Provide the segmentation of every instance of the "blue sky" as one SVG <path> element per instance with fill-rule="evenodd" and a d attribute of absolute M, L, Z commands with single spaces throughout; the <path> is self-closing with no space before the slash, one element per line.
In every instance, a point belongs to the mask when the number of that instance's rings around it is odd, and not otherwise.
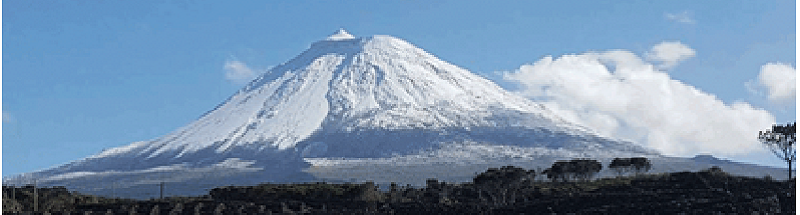
<path fill-rule="evenodd" d="M 680 126 L 726 134 L 734 131 L 699 127 L 704 125 L 729 124 L 727 118 L 744 122 L 758 118 L 763 124 L 771 115 L 778 124 L 796 120 L 795 84 L 777 86 L 760 83 L 761 74 L 790 74 L 794 81 L 796 64 L 795 1 L 727 1 L 515 1 L 511 2 L 467 1 L 249 1 L 4 1 L 2 7 L 3 101 L 3 176 L 43 169 L 86 157 L 104 149 L 159 137 L 189 123 L 224 100 L 242 86 L 242 81 L 226 78 L 226 72 L 245 70 L 258 72 L 291 59 L 312 44 L 343 27 L 356 36 L 383 34 L 402 38 L 447 61 L 494 80 L 504 87 L 532 98 L 540 96 L 559 98 L 543 101 L 575 117 L 597 117 L 629 128 L 585 121 L 607 134 L 655 145 L 654 137 L 669 137 L 664 142 L 691 145 L 699 140 L 675 138 L 674 129 L 638 121 L 613 109 L 594 108 L 599 100 L 564 99 L 582 93 L 567 90 L 540 93 L 537 89 L 557 82 L 549 72 L 561 72 L 574 56 L 577 62 L 594 62 L 620 51 L 654 68 L 640 74 L 651 74 L 678 90 L 693 88 L 708 96 L 695 99 L 722 102 L 709 109 L 724 112 L 716 122 L 687 123 Z M 753 152 L 725 151 L 719 142 L 707 147 L 675 149 L 675 155 L 688 156 L 693 153 L 710 153 L 724 157 L 770 165 L 781 165 L 780 161 L 760 149 Z M 631 61 L 601 60 L 611 74 Z M 653 102 L 657 106 L 686 106 L 686 98 Z M 640 95 L 643 99 L 674 94 L 669 90 Z M 781 80 L 773 75 L 762 75 L 764 80 Z M 240 65 L 239 70 L 225 67 L 233 63 Z M 550 55 L 554 64 L 544 65 Z M 643 111 L 637 118 L 654 113 Z M 734 103 L 751 105 L 742 109 Z M 653 48 L 664 44 L 662 52 Z"/>

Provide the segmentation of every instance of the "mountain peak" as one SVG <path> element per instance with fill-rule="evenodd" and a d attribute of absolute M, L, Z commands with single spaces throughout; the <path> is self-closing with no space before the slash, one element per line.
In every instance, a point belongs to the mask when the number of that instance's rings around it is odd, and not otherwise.
<path fill-rule="evenodd" d="M 363 161 L 406 165 L 452 163 L 465 167 L 472 166 L 467 164 L 492 162 L 506 164 L 535 160 L 544 162 L 552 158 L 603 156 L 641 156 L 658 154 L 631 143 L 603 137 L 589 130 L 565 121 L 542 105 L 504 90 L 493 82 L 467 70 L 444 61 L 404 40 L 392 36 L 376 35 L 356 38 L 342 28 L 324 40 L 316 42 L 298 56 L 269 70 L 221 104 L 195 121 L 169 134 L 152 140 L 106 150 L 100 154 L 56 168 L 39 172 L 29 177 L 46 180 L 94 182 L 119 177 L 138 178 L 130 184 L 145 184 L 171 170 L 177 181 L 186 182 L 197 179 L 207 185 L 230 185 L 232 181 L 242 179 L 250 182 L 298 182 L 314 178 L 305 169 L 311 165 L 325 165 L 344 160 L 342 167 Z M 217 182 L 205 183 L 207 176 L 219 175 Z M 398 182 L 424 181 L 412 177 Z M 458 171 L 470 175 L 474 169 L 463 169 Z M 429 177 L 424 172 L 408 174 Z"/>
<path fill-rule="evenodd" d="M 544 130 L 572 135 L 578 145 L 582 145 L 584 137 L 595 135 L 563 120 L 539 104 L 507 92 L 492 82 L 464 69 L 441 60 L 404 40 L 390 36 L 378 35 L 356 38 L 342 28 L 324 40 L 313 43 L 311 47 L 293 59 L 273 68 L 213 110 L 189 125 L 167 136 L 152 141 L 141 154 L 148 159 L 183 159 L 188 161 L 195 157 L 229 156 L 229 151 L 246 148 L 256 153 L 273 150 L 282 151 L 289 149 L 301 150 L 307 145 L 315 142 L 326 142 L 327 156 L 350 157 L 354 156 L 369 157 L 383 156 L 383 150 L 356 155 L 344 149 L 356 144 L 348 140 L 314 140 L 328 134 L 352 133 L 356 131 L 425 131 L 436 133 L 478 129 L 494 130 L 498 127 L 515 127 L 535 133 Z M 358 142 L 360 144 L 387 142 L 384 140 Z M 132 147 L 120 151 L 137 153 Z M 508 143 L 505 139 L 490 142 Z M 424 140 L 419 144 L 427 144 L 434 141 Z M 405 142 L 391 145 L 403 146 Z M 212 154 L 201 154 L 211 150 Z"/>
<path fill-rule="evenodd" d="M 355 37 L 347 32 L 345 29 L 341 28 L 333 34 L 329 36 L 324 40 L 329 41 L 335 41 L 344 40 L 355 39 Z"/>

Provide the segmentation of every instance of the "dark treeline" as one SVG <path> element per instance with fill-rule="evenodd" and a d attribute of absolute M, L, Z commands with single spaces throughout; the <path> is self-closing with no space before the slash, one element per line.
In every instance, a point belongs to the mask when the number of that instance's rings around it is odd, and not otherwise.
<path fill-rule="evenodd" d="M 611 163 L 609 164 L 609 168 L 613 169 L 618 175 L 622 175 L 628 172 L 632 171 L 638 174 L 649 171 L 652 165 L 648 159 L 643 157 L 636 157 L 632 158 L 617 158 L 613 159 Z"/>
<path fill-rule="evenodd" d="M 585 159 L 577 159 L 569 161 L 558 161 L 545 171 L 540 172 L 509 166 L 491 169 L 479 174 L 469 183 L 446 183 L 430 178 L 425 188 L 417 188 L 392 184 L 389 189 L 381 191 L 374 183 L 348 184 L 317 183 L 301 184 L 264 184 L 256 186 L 231 186 L 215 188 L 206 196 L 192 197 L 174 197 L 163 199 L 141 200 L 112 199 L 69 192 L 63 188 L 37 188 L 38 211 L 58 212 L 62 214 L 290 214 L 298 213 L 311 214 L 472 214 L 605 213 L 609 214 L 632 213 L 682 213 L 703 214 L 718 213 L 733 214 L 768 213 L 791 213 L 795 212 L 794 180 L 776 181 L 769 178 L 754 178 L 731 176 L 717 168 L 699 172 L 684 172 L 665 174 L 640 174 L 629 176 L 591 180 L 591 175 L 603 167 L 596 161 Z M 3 213 L 8 214 L 33 210 L 33 187 L 3 187 Z M 646 164 L 628 158 L 628 162 L 616 163 L 614 168 L 628 168 L 635 172 L 638 165 L 644 171 Z M 558 179 L 552 181 L 536 179 L 545 176 Z"/>

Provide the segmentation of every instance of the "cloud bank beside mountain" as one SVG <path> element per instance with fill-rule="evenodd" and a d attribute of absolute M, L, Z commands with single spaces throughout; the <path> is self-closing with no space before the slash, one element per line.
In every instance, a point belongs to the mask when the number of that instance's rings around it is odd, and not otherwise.
<path fill-rule="evenodd" d="M 663 69 L 666 63 L 670 67 L 694 55 L 694 50 L 680 43 L 666 44 L 662 43 L 653 48 L 646 59 L 659 60 L 662 64 L 656 65 L 629 51 L 622 50 L 566 55 L 558 57 L 545 57 L 532 64 L 523 65 L 515 71 L 504 72 L 504 79 L 520 84 L 521 88 L 518 92 L 543 104 L 564 118 L 588 127 L 606 135 L 631 140 L 659 150 L 668 155 L 690 156 L 700 153 L 711 153 L 723 155 L 737 155 L 763 150 L 756 138 L 758 131 L 775 124 L 775 117 L 768 112 L 744 102 L 725 103 L 713 95 L 670 77 Z"/>

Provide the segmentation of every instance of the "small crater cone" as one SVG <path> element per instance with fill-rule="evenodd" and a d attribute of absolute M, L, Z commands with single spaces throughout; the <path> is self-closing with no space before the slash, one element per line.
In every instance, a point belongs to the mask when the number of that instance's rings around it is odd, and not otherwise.
<path fill-rule="evenodd" d="M 326 38 L 327 41 L 337 41 L 342 40 L 355 39 L 355 37 L 342 28 L 341 27 L 338 31 L 331 35 Z"/>

